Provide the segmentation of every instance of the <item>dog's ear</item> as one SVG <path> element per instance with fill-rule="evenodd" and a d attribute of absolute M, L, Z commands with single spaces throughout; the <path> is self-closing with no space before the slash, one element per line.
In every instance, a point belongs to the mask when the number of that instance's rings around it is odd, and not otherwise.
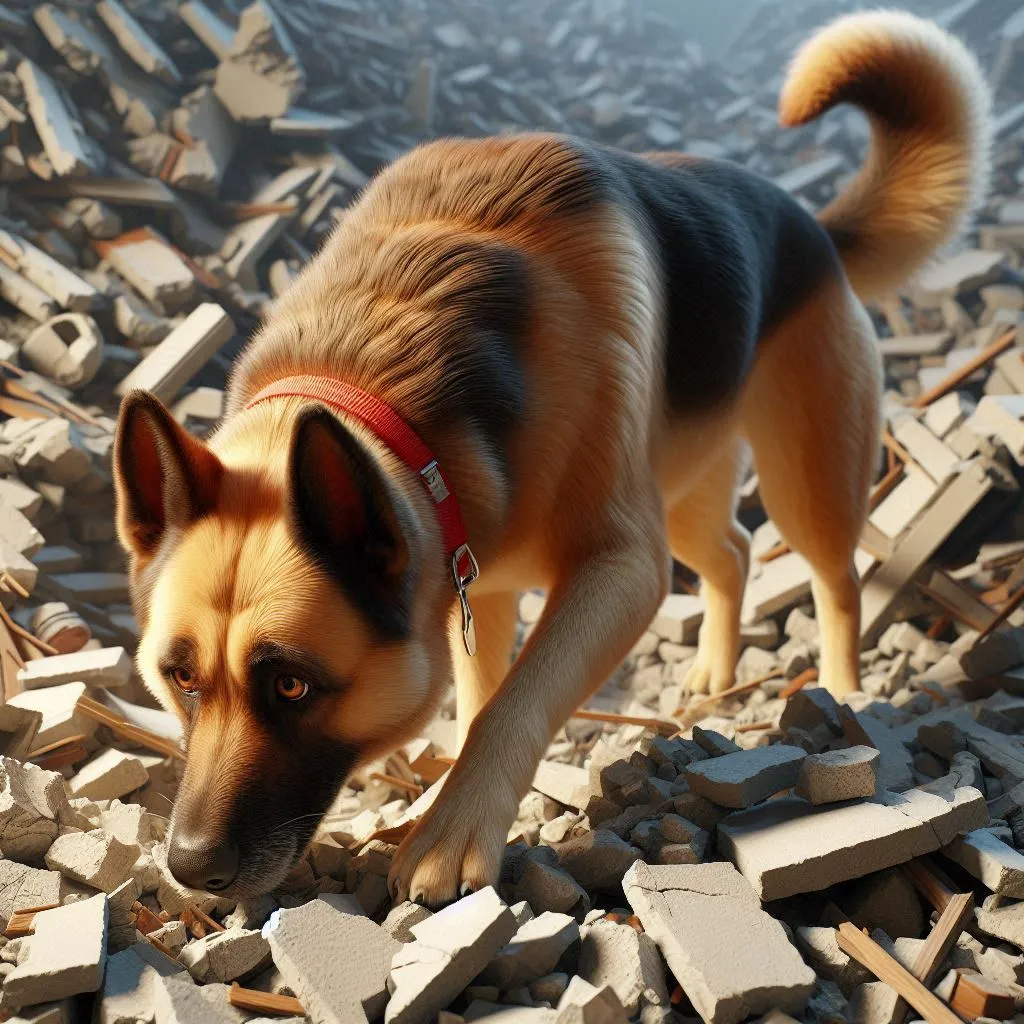
<path fill-rule="evenodd" d="M 408 536 L 409 508 L 367 449 L 326 409 L 317 405 L 300 415 L 294 433 L 289 463 L 293 524 L 299 540 L 308 553 L 334 577 L 351 601 L 359 607 L 378 630 L 392 637 L 402 637 L 408 632 L 412 561 Z"/>
<path fill-rule="evenodd" d="M 113 469 L 117 503 L 116 524 L 121 543 L 132 554 L 144 558 L 153 554 L 168 528 L 184 526 L 210 511 L 214 506 L 223 470 L 221 462 L 213 452 L 179 425 L 158 399 L 147 391 L 135 390 L 126 395 L 121 406 L 113 456 Z"/>

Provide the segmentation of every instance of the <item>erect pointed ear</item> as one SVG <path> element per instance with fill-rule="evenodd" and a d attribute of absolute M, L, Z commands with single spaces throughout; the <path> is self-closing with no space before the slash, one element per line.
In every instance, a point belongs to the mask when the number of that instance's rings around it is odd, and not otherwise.
<path fill-rule="evenodd" d="M 114 482 L 117 502 L 116 523 L 121 544 L 133 555 L 147 557 L 153 554 L 168 528 L 184 526 L 210 511 L 214 506 L 223 470 L 221 462 L 213 452 L 179 425 L 156 397 L 146 391 L 136 390 L 128 393 L 121 404 L 113 455 Z"/>
<path fill-rule="evenodd" d="M 398 640 L 408 634 L 412 584 L 411 557 L 407 535 L 408 505 L 365 447 L 326 409 L 317 405 L 299 415 L 293 439 L 289 466 L 294 528 L 302 545 L 333 577 L 349 599 L 381 634 Z"/>

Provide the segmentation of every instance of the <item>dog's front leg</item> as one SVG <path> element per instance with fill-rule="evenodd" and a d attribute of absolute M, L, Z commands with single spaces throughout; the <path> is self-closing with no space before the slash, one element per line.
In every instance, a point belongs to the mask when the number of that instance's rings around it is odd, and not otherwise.
<path fill-rule="evenodd" d="M 496 881 L 508 833 L 539 762 L 556 731 L 588 695 L 615 669 L 650 622 L 667 590 L 670 566 L 660 507 L 640 523 L 635 520 L 610 539 L 607 534 L 573 565 L 552 591 L 538 626 L 498 691 L 473 721 L 464 747 L 440 795 L 399 848 L 392 867 L 390 882 L 393 895 L 436 907 Z"/>

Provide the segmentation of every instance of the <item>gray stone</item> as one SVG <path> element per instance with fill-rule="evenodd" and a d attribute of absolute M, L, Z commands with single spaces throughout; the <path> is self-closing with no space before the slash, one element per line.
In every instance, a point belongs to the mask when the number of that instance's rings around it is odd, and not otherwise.
<path fill-rule="evenodd" d="M 807 755 L 801 748 L 778 744 L 716 757 L 691 765 L 686 769 L 685 777 L 692 791 L 722 806 L 733 808 L 745 808 L 762 801 L 775 793 L 795 785 L 799 776 L 800 765 Z"/>
<path fill-rule="evenodd" d="M 808 756 L 801 765 L 795 793 L 815 805 L 840 802 L 847 800 L 869 797 L 875 794 L 880 753 L 875 747 L 855 746 L 849 748 L 824 752 Z"/>

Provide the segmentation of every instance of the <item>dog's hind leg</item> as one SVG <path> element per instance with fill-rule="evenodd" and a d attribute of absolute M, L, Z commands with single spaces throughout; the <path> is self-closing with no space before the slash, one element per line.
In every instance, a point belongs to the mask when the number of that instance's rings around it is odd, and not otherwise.
<path fill-rule="evenodd" d="M 837 696 L 859 689 L 860 589 L 853 558 L 868 512 L 868 496 L 879 453 L 881 372 L 870 321 L 844 281 L 836 279 L 763 341 L 742 409 L 742 425 L 752 445 L 765 507 L 789 545 L 807 559 L 813 571 L 812 587 L 821 634 L 821 683 Z"/>
<path fill-rule="evenodd" d="M 461 630 L 461 619 L 456 608 L 451 629 L 451 643 L 457 702 L 458 747 L 461 752 L 472 721 L 480 710 L 497 690 L 510 669 L 517 625 L 518 595 L 512 591 L 471 595 L 477 640 L 477 652 L 472 658 L 466 652 Z"/>
<path fill-rule="evenodd" d="M 740 608 L 748 571 L 750 536 L 735 518 L 738 485 L 747 461 L 746 445 L 737 437 L 716 459 L 693 488 L 667 511 L 667 531 L 670 550 L 675 558 L 699 574 L 706 609 L 699 636 L 698 654 L 684 681 L 683 690 L 690 693 L 720 692 L 731 685 L 738 655 Z"/>

